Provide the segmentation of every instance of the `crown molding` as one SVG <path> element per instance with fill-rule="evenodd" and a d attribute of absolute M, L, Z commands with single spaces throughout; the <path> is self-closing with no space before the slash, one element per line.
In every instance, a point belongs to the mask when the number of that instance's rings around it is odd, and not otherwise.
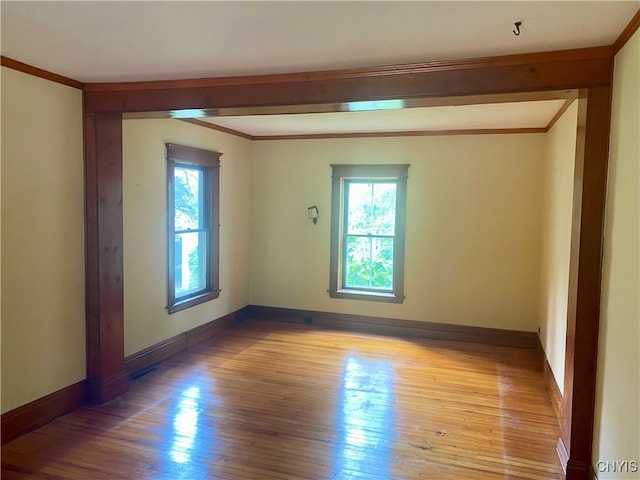
<path fill-rule="evenodd" d="M 68 86 L 82 90 L 84 89 L 84 84 L 76 80 L 39 68 L 4 56 L 0 56 L 0 65 L 18 71 L 51 81 Z"/>

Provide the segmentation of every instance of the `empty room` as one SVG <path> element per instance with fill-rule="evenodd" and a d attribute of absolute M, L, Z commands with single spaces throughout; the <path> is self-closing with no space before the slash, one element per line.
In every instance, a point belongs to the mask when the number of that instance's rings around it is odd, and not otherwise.
<path fill-rule="evenodd" d="M 640 480 L 640 96 L 640 1 L 528 2 L 1 2 L 1 361 L 2 479 L 501 479 Z"/>

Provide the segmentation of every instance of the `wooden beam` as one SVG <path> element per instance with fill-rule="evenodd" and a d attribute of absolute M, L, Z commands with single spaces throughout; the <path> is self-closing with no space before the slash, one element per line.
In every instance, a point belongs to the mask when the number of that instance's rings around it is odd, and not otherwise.
<path fill-rule="evenodd" d="M 267 75 L 252 77 L 234 77 L 168 82 L 141 82 L 110 84 L 86 84 L 85 89 L 85 108 L 87 112 L 169 112 L 190 109 L 206 109 L 311 104 L 341 103 L 357 101 L 477 95 L 569 89 L 609 84 L 611 75 L 611 46 L 585 49 L 467 60 L 320 72 L 297 73 L 286 75 Z"/>
<path fill-rule="evenodd" d="M 582 92 L 578 102 L 578 123 L 574 185 L 574 206 L 572 222 L 566 350 L 562 434 L 562 440 L 568 455 L 566 470 L 568 480 L 582 480 L 587 478 L 591 462 L 596 386 L 596 368 L 600 306 L 603 239 L 611 105 L 611 86 L 591 88 Z"/>
<path fill-rule="evenodd" d="M 97 114 L 89 113 L 84 115 L 85 199 L 87 345 L 87 374 L 88 396 L 90 401 L 101 403 L 111 399 L 127 390 L 128 382 L 124 360 L 123 279 L 123 254 L 122 171 L 122 119 L 120 114 Z"/>

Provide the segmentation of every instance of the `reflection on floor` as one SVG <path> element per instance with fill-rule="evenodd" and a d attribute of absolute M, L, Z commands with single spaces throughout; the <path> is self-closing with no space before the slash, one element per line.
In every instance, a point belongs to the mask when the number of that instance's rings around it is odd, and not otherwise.
<path fill-rule="evenodd" d="M 340 440 L 336 445 L 331 478 L 341 479 L 364 478 L 392 478 L 392 446 L 395 437 L 394 418 L 394 384 L 393 363 L 386 360 L 369 359 L 352 353 L 345 359 L 342 374 L 342 384 L 338 401 L 338 414 L 336 418 L 336 431 L 340 433 Z"/>
<path fill-rule="evenodd" d="M 194 444 L 198 430 L 198 421 L 201 408 L 198 403 L 200 388 L 196 385 L 185 390 L 181 395 L 181 399 L 178 405 L 178 410 L 174 417 L 173 424 L 173 440 L 170 452 L 170 456 L 173 461 L 179 463 L 185 463 L 190 461 L 191 457 L 191 450 Z"/>
<path fill-rule="evenodd" d="M 105 405 L 84 407 L 2 447 L 2 479 L 192 479 L 319 480 L 382 479 L 530 479 L 549 480 L 561 478 L 555 452 L 558 430 L 534 350 L 419 339 L 405 339 L 317 329 L 311 326 L 249 321 L 167 361 L 151 373 L 133 382 L 129 393 Z"/>

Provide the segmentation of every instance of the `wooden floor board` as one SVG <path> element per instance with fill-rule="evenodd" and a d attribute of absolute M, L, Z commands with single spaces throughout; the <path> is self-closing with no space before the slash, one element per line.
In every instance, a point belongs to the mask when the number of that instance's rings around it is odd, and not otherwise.
<path fill-rule="evenodd" d="M 535 350 L 413 338 L 405 339 L 341 331 L 332 331 L 288 323 L 248 321 L 166 361 L 133 382 L 128 393 L 104 405 L 83 407 L 9 443 L 2 447 L 2 478 L 26 480 L 125 479 L 156 480 L 197 479 L 297 480 L 484 479 L 552 480 L 561 478 L 555 451 L 558 430 Z"/>

